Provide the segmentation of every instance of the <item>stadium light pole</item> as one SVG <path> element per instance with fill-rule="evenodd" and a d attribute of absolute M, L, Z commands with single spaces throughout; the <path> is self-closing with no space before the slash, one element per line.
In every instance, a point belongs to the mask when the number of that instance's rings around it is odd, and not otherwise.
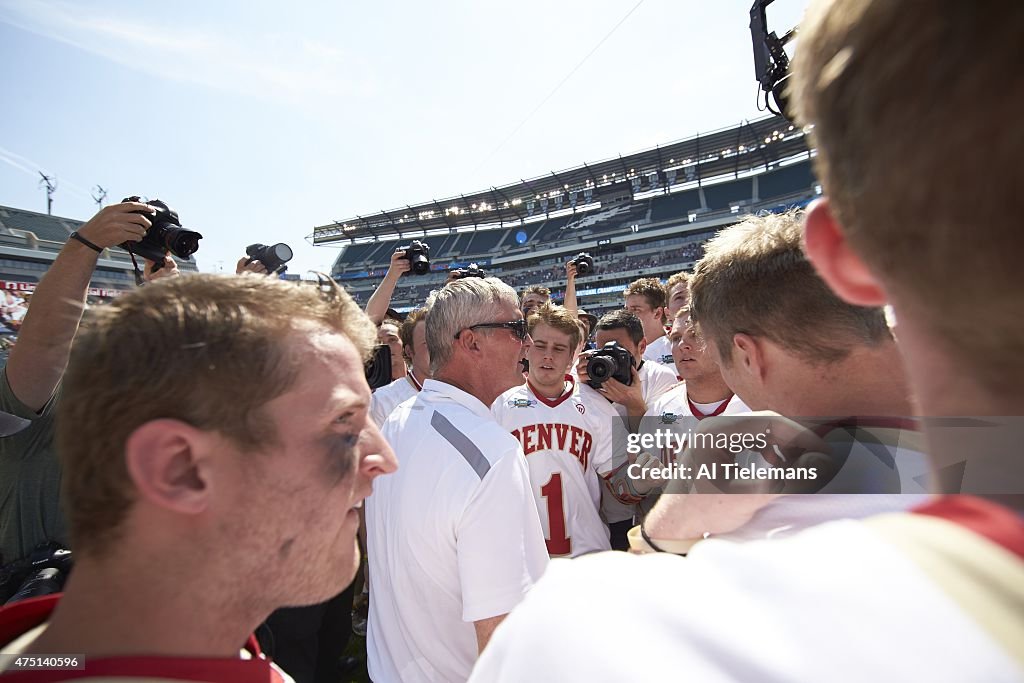
<path fill-rule="evenodd" d="M 93 189 L 95 193 L 92 197 L 98 208 L 102 208 L 103 202 L 107 195 L 107 191 L 101 186 L 97 185 Z"/>
<path fill-rule="evenodd" d="M 47 195 L 47 211 L 48 215 L 52 215 L 52 198 L 53 194 L 57 188 L 56 180 L 44 174 L 40 171 L 39 173 L 42 179 L 41 184 L 45 183 Z"/>

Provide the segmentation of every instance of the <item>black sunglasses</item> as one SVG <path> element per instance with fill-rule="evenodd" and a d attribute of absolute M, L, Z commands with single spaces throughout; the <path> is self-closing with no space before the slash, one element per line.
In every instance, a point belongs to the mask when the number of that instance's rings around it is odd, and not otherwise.
<path fill-rule="evenodd" d="M 520 341 L 524 341 L 528 335 L 527 321 L 523 318 L 509 322 L 491 323 L 484 323 L 473 325 L 462 329 L 469 329 L 473 330 L 481 328 L 508 328 Z M 454 337 L 458 339 L 461 330 Z"/>

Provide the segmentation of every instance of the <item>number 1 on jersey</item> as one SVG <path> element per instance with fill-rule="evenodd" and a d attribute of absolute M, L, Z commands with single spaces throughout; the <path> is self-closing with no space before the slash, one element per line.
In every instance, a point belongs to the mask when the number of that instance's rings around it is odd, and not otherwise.
<path fill-rule="evenodd" d="M 547 499 L 548 523 L 549 528 L 546 544 L 549 555 L 568 555 L 571 551 L 571 539 L 567 536 L 566 531 L 561 474 L 556 472 L 540 490 L 543 497 Z"/>

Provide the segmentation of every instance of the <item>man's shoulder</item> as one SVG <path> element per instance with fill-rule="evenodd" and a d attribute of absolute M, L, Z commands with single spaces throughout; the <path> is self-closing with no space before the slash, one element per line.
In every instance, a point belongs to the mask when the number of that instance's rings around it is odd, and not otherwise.
<path fill-rule="evenodd" d="M 424 447 L 435 448 L 439 442 L 455 449 L 473 463 L 483 457 L 491 466 L 505 454 L 516 450 L 518 442 L 490 413 L 483 415 L 456 401 L 431 401 L 431 395 L 421 391 L 414 400 L 402 405 L 408 406 L 408 418 L 418 421 L 413 429 L 407 424 L 397 425 L 395 417 L 389 418 L 387 426 L 406 438 Z"/>
<path fill-rule="evenodd" d="M 687 401 L 687 392 L 685 383 L 680 382 L 676 385 L 668 389 L 651 403 L 645 416 L 648 417 L 656 417 L 668 412 L 678 415 L 682 414 L 687 416 L 691 414 Z"/>
<path fill-rule="evenodd" d="M 401 377 L 378 389 L 372 395 L 375 400 L 393 400 L 397 398 L 413 396 L 416 392 L 405 377 Z"/>
<path fill-rule="evenodd" d="M 507 407 L 517 407 L 531 403 L 536 404 L 536 400 L 531 394 L 526 384 L 515 386 L 507 390 L 497 397 L 491 407 L 493 411 L 499 411 Z"/>

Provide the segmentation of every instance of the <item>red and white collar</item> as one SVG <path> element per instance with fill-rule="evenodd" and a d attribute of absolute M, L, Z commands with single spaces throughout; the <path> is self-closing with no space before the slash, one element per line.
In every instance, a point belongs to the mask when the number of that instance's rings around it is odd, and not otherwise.
<path fill-rule="evenodd" d="M 557 407 L 574 394 L 576 383 L 575 379 L 572 375 L 566 374 L 564 380 L 568 385 L 560 396 L 554 399 L 550 399 L 539 393 L 532 383 L 527 378 L 527 385 L 530 391 L 540 402 L 549 407 Z"/>

